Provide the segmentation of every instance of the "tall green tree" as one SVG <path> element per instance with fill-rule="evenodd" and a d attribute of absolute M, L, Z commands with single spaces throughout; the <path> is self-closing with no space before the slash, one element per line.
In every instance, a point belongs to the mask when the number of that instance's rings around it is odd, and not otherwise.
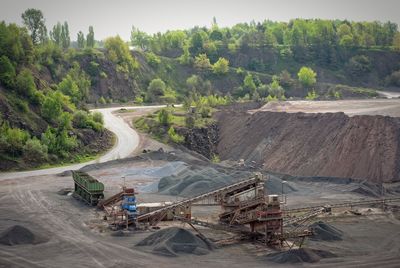
<path fill-rule="evenodd" d="M 69 48 L 70 44 L 70 37 L 68 23 L 66 22 L 63 23 L 61 33 L 62 47 L 65 49 Z"/>
<path fill-rule="evenodd" d="M 85 37 L 82 31 L 79 31 L 77 35 L 77 42 L 78 48 L 82 48 L 81 49 L 85 47 Z"/>
<path fill-rule="evenodd" d="M 86 39 L 86 43 L 87 47 L 92 48 L 93 48 L 95 43 L 94 34 L 93 26 L 89 26 L 89 33 L 87 35 Z"/>
<path fill-rule="evenodd" d="M 45 24 L 45 19 L 44 19 L 42 11 L 37 9 L 30 8 L 25 11 L 21 16 L 23 20 L 24 25 L 27 27 L 31 34 L 32 42 L 35 44 L 39 44 L 37 43 L 44 42 L 47 38 L 47 30 Z"/>
<path fill-rule="evenodd" d="M 148 47 L 150 42 L 150 38 L 146 33 L 141 31 L 133 26 L 132 25 L 131 35 L 130 40 L 131 38 L 131 44 L 136 47 L 138 47 L 145 51 Z"/>
<path fill-rule="evenodd" d="M 62 46 L 62 39 L 61 34 L 62 30 L 62 26 L 60 22 L 57 23 L 57 24 L 53 26 L 53 30 L 51 31 L 50 32 L 50 37 L 53 42 L 60 47 Z"/>

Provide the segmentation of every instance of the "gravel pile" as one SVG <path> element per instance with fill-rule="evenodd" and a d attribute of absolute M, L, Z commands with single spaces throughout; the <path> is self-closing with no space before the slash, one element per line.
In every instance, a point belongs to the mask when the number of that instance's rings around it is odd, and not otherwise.
<path fill-rule="evenodd" d="M 314 263 L 319 261 L 324 258 L 329 258 L 336 257 L 336 255 L 330 252 L 321 250 L 312 249 L 304 248 L 296 249 L 287 251 L 274 253 L 264 256 L 265 260 L 277 263 L 292 263 L 290 264 L 299 263 Z"/>
<path fill-rule="evenodd" d="M 175 227 L 170 228 L 162 229 L 144 239 L 135 246 L 142 247 L 146 250 L 158 255 L 169 256 L 174 257 L 178 256 L 182 254 L 188 254 L 203 255 L 208 254 L 212 247 L 211 243 L 203 240 L 189 231 L 181 228 Z"/>
<path fill-rule="evenodd" d="M 310 226 L 314 234 L 311 238 L 312 240 L 327 241 L 335 241 L 342 240 L 343 232 L 340 230 L 328 224 L 321 221 L 318 221 Z"/>
<path fill-rule="evenodd" d="M 38 244 L 43 243 L 48 241 L 48 239 L 41 235 L 37 234 L 26 228 L 22 226 L 18 225 L 15 225 L 7 229 L 0 234 L 0 244 L 11 246 L 17 245 L 32 244 Z"/>

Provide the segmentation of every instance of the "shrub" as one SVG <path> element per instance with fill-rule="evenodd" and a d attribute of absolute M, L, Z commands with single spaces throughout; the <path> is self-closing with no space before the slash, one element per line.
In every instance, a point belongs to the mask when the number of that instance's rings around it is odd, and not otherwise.
<path fill-rule="evenodd" d="M 183 143 L 184 141 L 184 137 L 176 133 L 173 127 L 170 127 L 168 131 L 168 135 L 171 141 L 173 141 L 175 143 Z"/>
<path fill-rule="evenodd" d="M 106 101 L 102 95 L 99 99 L 99 103 L 103 105 L 106 104 Z"/>
<path fill-rule="evenodd" d="M 14 83 L 16 75 L 15 69 L 8 57 L 3 55 L 3 56 L 0 57 L 0 82 L 4 84 L 6 86 L 11 87 L 15 84 Z"/>
<path fill-rule="evenodd" d="M 226 74 L 229 70 L 229 61 L 227 59 L 220 57 L 217 62 L 216 61 L 212 67 L 214 73 L 217 74 Z"/>
<path fill-rule="evenodd" d="M 89 117 L 87 112 L 79 110 L 80 111 L 75 112 L 73 116 L 73 125 L 78 128 L 85 128 L 88 126 L 87 123 L 89 121 Z"/>
<path fill-rule="evenodd" d="M 10 128 L 7 124 L 3 124 L 0 129 L 1 146 L 1 150 L 13 155 L 13 156 L 20 155 L 22 152 L 23 147 L 28 139 L 30 138 L 28 132 L 18 128 Z"/>
<path fill-rule="evenodd" d="M 19 94 L 28 97 L 33 100 L 34 100 L 35 94 L 37 91 L 31 71 L 27 69 L 23 69 L 18 75 L 16 79 L 16 89 Z"/>
<path fill-rule="evenodd" d="M 311 90 L 313 91 L 309 91 L 306 97 L 307 100 L 314 100 L 318 98 L 319 96 L 316 92 L 315 90 Z"/>
<path fill-rule="evenodd" d="M 300 83 L 306 88 L 312 87 L 316 82 L 316 78 L 317 74 L 310 68 L 306 67 L 303 66 L 298 73 L 298 78 Z"/>
<path fill-rule="evenodd" d="M 142 104 L 144 100 L 143 101 L 143 97 L 140 96 L 136 96 L 134 100 L 134 103 L 141 105 Z"/>
<path fill-rule="evenodd" d="M 93 112 L 92 115 L 93 121 L 99 123 L 103 125 L 104 123 L 103 115 L 99 112 Z"/>
<path fill-rule="evenodd" d="M 48 155 L 47 154 L 48 150 L 47 146 L 42 144 L 38 139 L 34 137 L 33 139 L 29 139 L 26 143 L 23 148 L 23 158 L 25 163 L 41 163 L 47 160 Z"/>
<path fill-rule="evenodd" d="M 159 123 L 165 126 L 169 126 L 171 124 L 173 117 L 172 119 L 172 115 L 170 111 L 166 109 L 161 109 L 158 114 L 158 119 Z"/>

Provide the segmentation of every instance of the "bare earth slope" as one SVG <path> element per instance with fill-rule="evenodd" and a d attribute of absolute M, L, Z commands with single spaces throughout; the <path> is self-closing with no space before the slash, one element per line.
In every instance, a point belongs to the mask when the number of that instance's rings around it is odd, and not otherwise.
<path fill-rule="evenodd" d="M 221 112 L 218 116 L 220 132 L 220 140 L 217 148 L 221 159 L 243 159 L 248 162 L 253 161 L 263 165 L 264 169 L 293 175 L 312 176 L 346 177 L 365 179 L 372 181 L 400 181 L 400 118 L 378 116 L 358 115 L 350 117 L 342 113 L 326 113 L 322 114 L 304 113 L 291 113 L 260 111 L 251 115 L 247 113 Z"/>

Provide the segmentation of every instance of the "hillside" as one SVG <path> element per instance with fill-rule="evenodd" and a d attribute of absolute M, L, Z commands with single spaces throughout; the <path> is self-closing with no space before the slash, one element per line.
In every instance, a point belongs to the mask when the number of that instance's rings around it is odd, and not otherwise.
<path fill-rule="evenodd" d="M 268 112 L 258 112 L 252 115 L 245 113 L 236 113 L 231 111 L 218 113 L 219 139 L 217 150 L 221 160 L 230 159 L 238 160 L 243 159 L 249 164 L 253 161 L 267 170 L 294 175 L 335 177 L 364 179 L 377 182 L 392 182 L 400 180 L 400 118 L 362 115 L 350 117 L 342 113 L 310 114 L 298 113 Z"/>

